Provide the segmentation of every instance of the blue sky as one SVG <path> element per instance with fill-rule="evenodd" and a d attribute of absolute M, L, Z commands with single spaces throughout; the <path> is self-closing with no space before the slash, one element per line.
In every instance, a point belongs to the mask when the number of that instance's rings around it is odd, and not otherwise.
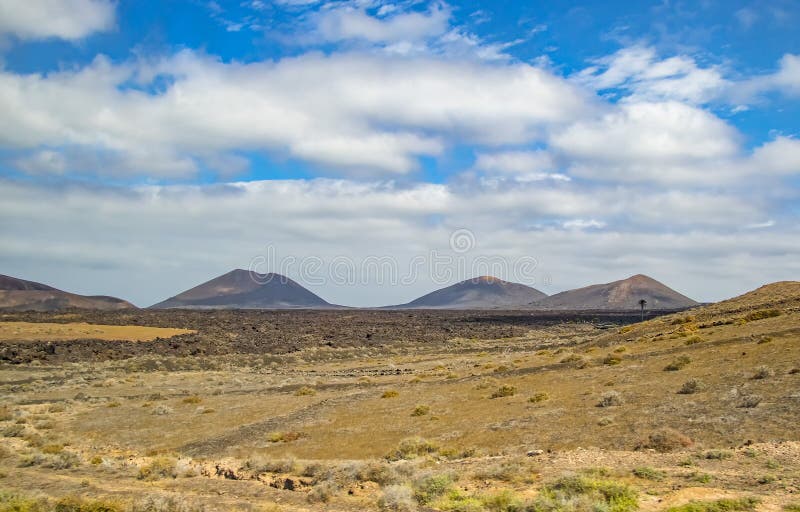
<path fill-rule="evenodd" d="M 274 248 L 283 260 L 261 270 L 276 270 L 289 259 L 321 259 L 324 270 L 313 274 L 289 264 L 285 270 L 331 301 L 359 306 L 403 302 L 447 282 L 427 272 L 391 287 L 362 265 L 365 257 L 390 257 L 398 269 L 431 251 L 452 252 L 449 235 L 465 228 L 475 237 L 465 265 L 451 279 L 471 277 L 475 261 L 492 257 L 505 262 L 496 272 L 550 292 L 645 272 L 700 300 L 717 300 L 773 280 L 798 278 L 797 231 L 800 160 L 800 1 L 759 2 L 430 2 L 370 0 L 180 1 L 8 0 L 0 10 L 0 197 L 0 271 L 81 292 L 114 294 L 146 305 L 234 267 L 245 267 Z M 331 263 L 347 257 L 360 278 L 356 284 L 330 279 Z M 522 257 L 536 260 L 535 271 L 518 276 L 512 268 Z"/>

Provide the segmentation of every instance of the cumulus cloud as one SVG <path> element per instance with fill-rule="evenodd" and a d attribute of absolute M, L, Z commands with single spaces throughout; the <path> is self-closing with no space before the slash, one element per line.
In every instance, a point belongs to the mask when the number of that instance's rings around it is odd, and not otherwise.
<path fill-rule="evenodd" d="M 409 12 L 393 13 L 383 17 L 373 16 L 367 13 L 365 8 L 348 3 L 341 5 L 335 5 L 316 14 L 314 18 L 318 34 L 323 40 L 336 42 L 354 39 L 377 43 L 395 43 L 403 41 L 419 41 L 443 34 L 449 28 L 450 8 L 444 4 L 433 4 L 427 12 Z M 380 14 L 390 12 L 381 8 Z"/>
<path fill-rule="evenodd" d="M 213 161 L 222 153 L 244 150 L 266 151 L 336 168 L 343 173 L 408 173 L 418 168 L 417 156 L 438 156 L 451 138 L 488 145 L 530 142 L 543 137 L 546 128 L 572 120 L 592 110 L 592 99 L 565 80 L 527 64 L 498 64 L 419 57 L 405 58 L 353 53 L 327 56 L 309 54 L 277 62 L 229 63 L 187 51 L 162 60 L 113 64 L 101 57 L 82 69 L 42 74 L 21 75 L 0 71 L 0 108 L 5 114 L 0 126 L 0 145 L 16 150 L 72 146 L 103 153 L 119 163 L 108 170 L 147 174 L 153 177 L 192 175 L 198 161 Z M 167 85 L 159 92 L 153 92 L 156 79 Z"/>
<path fill-rule="evenodd" d="M 115 19 L 115 3 L 110 0 L 3 0 L 0 4 L 0 35 L 9 34 L 21 39 L 37 39 L 58 38 L 68 40 L 80 39 L 95 32 L 105 31 L 113 27 Z"/>
<path fill-rule="evenodd" d="M 733 159 L 739 152 L 739 134 L 734 128 L 707 111 L 682 103 L 672 102 L 626 102 L 596 118 L 577 122 L 555 132 L 551 139 L 551 146 L 568 156 L 572 160 L 571 173 L 603 180 L 628 182 L 649 181 L 668 183 L 719 183 L 731 169 L 715 168 L 712 164 Z"/>
<path fill-rule="evenodd" d="M 573 78 L 600 91 L 607 91 L 611 89 L 622 90 L 628 99 L 635 101 L 659 101 L 674 100 L 698 104 L 705 103 L 723 94 L 729 84 L 717 67 L 699 67 L 694 58 L 684 55 L 679 55 L 661 59 L 653 47 L 632 46 L 624 48 L 609 56 L 594 60 L 594 65 L 581 71 Z"/>

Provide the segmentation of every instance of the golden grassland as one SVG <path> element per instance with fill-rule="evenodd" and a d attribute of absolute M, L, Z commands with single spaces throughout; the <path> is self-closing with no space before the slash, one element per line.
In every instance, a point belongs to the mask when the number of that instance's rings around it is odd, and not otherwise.
<path fill-rule="evenodd" d="M 151 341 L 157 338 L 169 338 L 177 335 L 193 333 L 194 331 L 186 329 L 165 328 L 129 325 L 131 326 L 104 325 L 90 324 L 82 322 L 70 323 L 42 323 L 11 321 L 0 321 L 0 342 L 24 340 L 59 341 L 81 339 L 119 340 L 136 341 Z"/>
<path fill-rule="evenodd" d="M 798 511 L 800 488 L 800 283 L 779 283 L 733 300 L 620 328 L 603 329 L 587 324 L 564 324 L 533 329 L 525 336 L 508 339 L 454 339 L 442 346 L 337 349 L 320 347 L 282 355 L 173 358 L 157 355 L 107 362 L 19 365 L 0 367 L 0 476 L 0 510 L 245 510 L 535 511 Z"/>

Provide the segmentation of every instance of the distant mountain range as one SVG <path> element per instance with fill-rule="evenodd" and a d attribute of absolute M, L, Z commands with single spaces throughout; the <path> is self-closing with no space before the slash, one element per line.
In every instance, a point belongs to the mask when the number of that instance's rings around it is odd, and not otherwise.
<path fill-rule="evenodd" d="M 336 308 L 336 307 L 287 277 L 277 274 L 260 274 L 240 269 L 236 269 L 199 285 L 152 306 L 151 309 L 170 309 L 174 308 L 191 309 L 281 309 L 304 308 Z"/>
<path fill-rule="evenodd" d="M 393 309 L 457 309 L 514 308 L 532 303 L 547 297 L 543 292 L 523 284 L 513 283 L 489 276 L 483 276 L 463 281 L 432 292 L 405 304 L 389 307 Z"/>
<path fill-rule="evenodd" d="M 537 309 L 558 310 L 636 310 L 640 308 L 639 301 L 643 299 L 647 301 L 646 308 L 650 310 L 669 310 L 685 308 L 696 306 L 697 302 L 675 291 L 654 279 L 644 275 L 638 274 L 626 279 L 604 284 L 598 284 L 559 293 L 546 298 L 535 303 L 533 307 Z"/>
<path fill-rule="evenodd" d="M 107 296 L 85 296 L 67 292 L 36 282 L 21 279 L 0 274 L 0 309 L 23 311 L 55 311 L 72 308 L 110 310 L 136 308 L 133 304 L 118 298 Z"/>
<path fill-rule="evenodd" d="M 380 309 L 518 309 L 541 310 L 639 310 L 639 300 L 647 300 L 647 310 L 672 310 L 693 307 L 698 303 L 647 276 L 639 274 L 623 280 L 566 291 L 550 296 L 527 285 L 505 281 L 491 276 L 484 276 L 466 280 L 429 293 L 408 303 Z M 287 277 L 277 274 L 259 274 L 237 268 L 150 307 L 154 309 L 333 309 L 344 307 L 332 304 Z M 0 309 L 52 311 L 70 308 L 99 309 L 123 309 L 136 307 L 126 301 L 112 297 L 78 295 L 62 291 L 43 284 L 0 275 Z"/>

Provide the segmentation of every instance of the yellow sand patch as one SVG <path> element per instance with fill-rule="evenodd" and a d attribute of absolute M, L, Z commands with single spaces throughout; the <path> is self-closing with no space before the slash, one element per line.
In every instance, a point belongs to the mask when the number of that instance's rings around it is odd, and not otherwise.
<path fill-rule="evenodd" d="M 127 326 L 103 325 L 83 323 L 68 323 L 64 324 L 56 323 L 6 322 L 0 322 L 0 341 L 38 340 L 43 341 L 58 341 L 80 339 L 125 340 L 130 341 L 151 341 L 157 338 L 168 338 L 173 336 L 196 332 L 188 329 L 165 328 L 142 326 Z"/>

